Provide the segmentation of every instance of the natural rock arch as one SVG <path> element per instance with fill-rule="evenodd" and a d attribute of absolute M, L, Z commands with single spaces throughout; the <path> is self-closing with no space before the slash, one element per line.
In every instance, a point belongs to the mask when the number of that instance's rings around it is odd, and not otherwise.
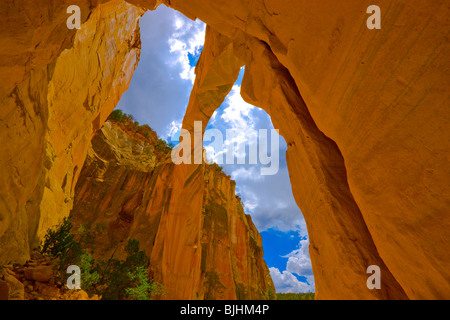
<path fill-rule="evenodd" d="M 235 82 L 242 66 L 246 65 L 241 93 L 247 102 L 266 110 L 288 144 L 287 159 L 295 198 L 303 212 L 309 230 L 311 260 L 315 271 L 320 270 L 320 275 L 316 282 L 316 293 L 319 298 L 330 298 L 344 295 L 341 288 L 343 283 L 358 290 L 346 293 L 346 298 L 402 298 L 406 297 L 403 291 L 391 274 L 378 254 L 359 210 L 349 190 L 343 158 L 335 143 L 318 130 L 307 109 L 290 74 L 279 62 L 265 44 L 254 39 L 246 39 L 245 44 L 252 49 L 243 50 L 241 45 L 207 27 L 205 44 L 196 69 L 196 78 L 182 127 L 194 134 L 194 121 L 208 123 L 215 110 L 219 108 Z M 367 263 L 381 266 L 384 278 L 384 290 L 372 291 L 367 289 L 365 271 Z M 307 188 L 291 178 L 299 175 L 309 182 Z M 337 277 L 337 270 L 347 270 Z M 310 200 L 311 195 L 315 196 L 315 201 Z M 339 240 L 332 239 L 337 235 Z"/>
<path fill-rule="evenodd" d="M 266 110 L 288 143 L 288 163 L 294 195 L 304 214 L 311 240 L 311 258 L 317 279 L 316 288 L 319 298 L 416 298 L 449 296 L 448 255 L 435 248 L 434 243 L 448 243 L 449 235 L 444 226 L 450 223 L 444 216 L 449 200 L 441 191 L 448 189 L 449 170 L 445 168 L 445 151 L 434 142 L 449 134 L 443 130 L 431 133 L 420 119 L 424 114 L 448 113 L 442 102 L 449 101 L 448 94 L 426 88 L 440 88 L 448 76 L 435 65 L 449 65 L 444 58 L 450 47 L 443 28 L 446 9 L 444 1 L 428 6 L 413 5 L 405 2 L 383 3 L 383 31 L 377 34 L 366 28 L 365 9 L 372 3 L 345 4 L 328 1 L 312 4 L 306 1 L 267 1 L 242 3 L 206 2 L 199 0 L 188 3 L 178 0 L 165 3 L 191 17 L 199 17 L 218 33 L 217 38 L 230 37 L 236 57 L 245 62 L 246 70 L 241 91 L 245 100 Z M 378 264 L 383 270 L 384 278 L 381 291 L 367 290 L 365 268 L 371 264 Z M 418 153 L 434 160 L 422 158 L 431 169 L 426 177 L 420 178 L 421 184 L 407 191 L 401 188 L 405 182 L 422 175 L 423 165 L 413 160 Z M 418 27 L 422 30 L 418 37 L 408 36 L 413 18 L 419 15 L 434 15 L 433 19 L 425 21 Z M 436 225 L 429 220 L 426 225 L 431 229 L 418 231 L 421 226 L 411 221 L 423 220 L 423 212 L 435 212 L 429 219 L 444 223 L 436 235 Z M 423 266 L 430 263 L 426 270 L 437 270 L 423 277 L 422 269 L 412 266 L 412 257 Z M 417 233 L 435 234 L 434 240 L 422 236 L 415 246 L 410 241 Z M 424 131 L 430 132 L 425 139 L 419 139 L 413 124 L 420 124 Z M 368 103 L 374 107 L 367 116 L 357 110 Z M 413 199 L 404 193 L 417 194 L 415 190 L 423 190 L 427 195 Z M 394 112 L 384 113 L 381 103 L 397 107 Z M 192 112 L 189 108 L 182 126 L 188 127 Z M 365 129 L 363 124 L 373 120 L 380 126 Z M 308 191 L 296 181 L 297 176 L 309 186 Z M 405 136 L 416 137 L 417 144 L 413 145 Z M 443 202 L 431 200 L 438 194 L 442 195 Z M 394 79 L 409 78 L 396 86 Z M 411 103 L 409 96 L 424 98 Z M 401 20 L 402 30 L 392 30 Z M 151 8 L 156 1 L 141 3 Z M 356 122 L 349 109 L 360 117 Z M 312 194 L 312 185 L 318 186 L 316 192 Z M 386 80 L 393 84 L 391 89 L 386 86 Z M 441 128 L 448 127 L 448 122 L 444 120 Z M 234 58 L 227 58 L 229 67 Z"/>
<path fill-rule="evenodd" d="M 266 110 L 289 145 L 287 156 L 294 196 L 307 221 L 318 298 L 449 298 L 449 219 L 448 118 L 448 56 L 450 52 L 448 37 L 448 7 L 443 0 L 420 5 L 404 1 L 381 1 L 382 30 L 367 30 L 365 9 L 372 3 L 364 1 L 356 5 L 351 3 L 267 0 L 263 1 L 184 1 L 128 0 L 151 10 L 163 2 L 191 18 L 198 17 L 209 25 L 210 50 L 205 50 L 199 63 L 197 79 L 183 126 L 189 130 L 189 123 L 203 112 L 201 120 L 209 118 L 215 108 L 213 103 L 206 110 L 195 101 L 199 96 L 207 97 L 207 102 L 221 103 L 223 93 L 231 88 L 237 65 L 247 65 L 241 95 L 246 101 Z M 12 76 L 1 79 L 0 93 L 4 114 L 0 123 L 1 139 L 8 142 L 1 146 L 0 223 L 1 261 L 22 260 L 37 236 L 57 218 L 52 211 L 62 216 L 68 212 L 76 174 L 72 169 L 83 163 L 89 139 L 112 110 L 128 84 L 139 54 L 138 18 L 144 12 L 118 0 L 93 2 L 90 6 L 80 1 L 83 25 L 81 32 L 69 31 L 65 25 L 67 1 L 48 2 L 48 12 L 30 0 L 19 4 L 10 1 L 2 2 L 0 16 L 5 29 L 2 39 L 3 70 Z M 365 269 L 373 263 L 382 268 L 382 290 L 367 290 Z M 85 78 L 67 77 L 67 73 L 80 75 L 78 57 L 82 53 L 96 69 L 85 68 Z M 94 70 L 110 75 L 101 81 L 101 94 L 95 83 Z M 95 41 L 86 46 L 81 39 L 102 39 L 114 39 L 115 50 L 111 50 L 110 42 Z M 181 176 L 189 177 L 192 169 L 179 165 Z M 113 30 L 125 26 L 132 26 L 119 34 Z M 88 77 L 92 87 L 85 91 Z"/>

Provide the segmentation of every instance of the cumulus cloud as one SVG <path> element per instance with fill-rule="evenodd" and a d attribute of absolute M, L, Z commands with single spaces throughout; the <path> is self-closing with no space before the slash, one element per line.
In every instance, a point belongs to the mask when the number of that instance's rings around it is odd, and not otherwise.
<path fill-rule="evenodd" d="M 263 179 L 263 177 L 260 173 L 258 168 L 254 166 L 253 167 L 247 168 L 242 167 L 235 170 L 231 173 L 231 178 L 234 180 L 258 180 L 256 181 Z"/>
<path fill-rule="evenodd" d="M 231 168 L 231 175 L 237 184 L 237 190 L 242 196 L 245 204 L 249 198 L 253 205 L 245 208 L 247 213 L 251 214 L 254 224 L 260 232 L 270 229 L 275 229 L 283 232 L 296 231 L 300 233 L 302 237 L 307 235 L 306 224 L 301 212 L 294 200 L 289 180 L 289 174 L 287 168 L 281 168 L 277 174 L 272 176 L 262 176 L 259 172 L 259 166 L 254 166 L 252 170 L 248 169 L 251 166 L 246 166 L 244 170 L 237 168 Z M 253 178 L 249 175 L 254 172 Z"/>
<path fill-rule="evenodd" d="M 173 140 L 179 140 L 180 130 L 182 125 L 182 121 L 181 119 L 179 120 L 173 120 L 169 125 L 167 131 L 167 137 L 171 138 Z"/>
<path fill-rule="evenodd" d="M 284 257 L 288 257 L 287 267 L 286 269 L 291 272 L 297 273 L 299 275 L 312 275 L 311 271 L 312 267 L 309 252 L 309 239 L 305 239 L 300 241 L 299 245 L 299 249 L 296 249 Z"/>
<path fill-rule="evenodd" d="M 173 122 L 177 125 L 184 116 L 193 84 L 193 75 L 194 69 L 189 63 L 189 54 L 197 55 L 203 46 L 206 26 L 200 20 L 192 21 L 176 11 L 165 6 L 161 5 L 154 11 L 147 11 L 140 21 L 142 47 L 140 61 L 131 81 L 129 90 L 124 93 L 117 108 L 134 115 L 135 119 L 141 123 L 146 123 L 161 136 L 165 138 L 169 136 L 173 127 Z"/>
<path fill-rule="evenodd" d="M 237 148 L 234 153 L 238 158 L 245 159 L 245 164 L 223 164 L 224 170 L 231 178 L 237 182 L 237 191 L 241 194 L 245 207 L 246 212 L 252 215 L 253 221 L 260 232 L 272 228 L 284 231 L 296 230 L 306 234 L 303 217 L 293 198 L 285 158 L 287 146 L 283 138 L 279 137 L 280 143 L 279 154 L 281 167 L 275 175 L 261 175 L 261 169 L 262 165 L 258 156 L 257 164 L 250 164 L 249 157 L 250 150 L 257 150 L 261 147 L 258 143 L 259 130 L 263 129 L 269 131 L 274 129 L 270 118 L 265 111 L 245 102 L 240 95 L 240 87 L 239 82 L 233 86 L 223 105 L 214 114 L 208 126 L 220 130 L 226 140 L 221 150 L 214 149 L 205 142 L 208 158 L 218 163 L 224 163 L 225 155 L 228 150 L 238 145 L 244 145 L 246 148 Z M 233 131 L 235 135 L 230 138 L 225 130 Z"/>
<path fill-rule="evenodd" d="M 314 285 L 310 285 L 309 283 L 300 281 L 290 272 L 286 270 L 286 271 L 281 272 L 278 268 L 272 267 L 269 270 L 277 292 L 284 293 L 292 292 L 293 293 L 297 293 L 314 292 Z"/>
<path fill-rule="evenodd" d="M 286 256 L 288 259 L 286 267 L 286 271 L 297 274 L 297 275 L 306 277 L 310 284 L 314 285 L 314 279 L 312 271 L 312 266 L 310 257 L 309 252 L 309 239 L 305 239 L 300 241 L 299 245 L 299 249 L 293 251 Z"/>
<path fill-rule="evenodd" d="M 246 160 L 251 146 L 253 147 L 257 145 L 258 132 L 255 121 L 255 115 L 253 112 L 256 108 L 243 100 L 240 94 L 240 86 L 235 84 L 220 109 L 215 111 L 212 116 L 208 125 L 209 130 L 213 129 L 220 132 L 220 139 L 222 143 L 209 143 L 210 137 L 206 138 L 204 143 L 208 158 L 219 164 L 230 164 L 230 162 L 244 164 L 250 162 Z M 239 175 L 246 176 L 247 171 L 254 169 L 242 168 L 235 172 L 236 167 L 234 165 L 226 168 L 226 171 L 235 171 L 233 176 Z"/>
<path fill-rule="evenodd" d="M 315 288 L 314 277 L 312 271 L 312 267 L 309 252 L 309 239 L 302 239 L 299 243 L 299 248 L 284 256 L 283 257 L 288 259 L 285 270 L 281 272 L 278 268 L 272 267 L 270 270 L 271 275 L 278 292 L 314 292 Z M 296 277 L 300 277 L 300 279 Z"/>
<path fill-rule="evenodd" d="M 245 127 L 243 128 L 249 127 L 253 128 L 254 124 L 253 120 L 249 116 L 251 111 L 255 108 L 253 105 L 246 103 L 243 99 L 240 94 L 240 86 L 237 84 L 235 84 L 226 99 L 226 106 L 221 117 L 227 123 L 236 128 Z"/>
<path fill-rule="evenodd" d="M 234 136 L 230 137 L 228 133 L 226 137 L 224 149 L 225 154 L 230 148 L 238 147 L 235 152 L 236 156 L 241 158 L 245 158 L 245 149 L 239 147 L 239 146 L 252 145 L 256 143 L 257 131 L 255 127 L 255 123 L 251 114 L 252 110 L 256 107 L 245 102 L 240 95 L 240 85 L 235 84 L 226 99 L 225 104 L 225 108 L 222 113 L 221 117 L 230 133 L 232 132 Z"/>
<path fill-rule="evenodd" d="M 255 193 L 250 191 L 249 191 L 245 193 L 247 194 L 246 195 L 243 200 L 245 208 L 245 211 L 249 212 L 253 212 L 254 210 L 258 205 L 259 200 Z"/>
<path fill-rule="evenodd" d="M 217 115 L 217 111 L 218 110 L 214 111 L 213 115 L 211 116 L 210 121 L 209 123 L 212 124 L 216 123 L 215 122 L 215 120 Z"/>
<path fill-rule="evenodd" d="M 203 46 L 205 38 L 206 25 L 199 20 L 193 21 L 187 19 L 179 13 L 175 13 L 175 17 L 173 24 L 175 30 L 168 40 L 170 48 L 170 53 L 176 58 L 168 63 L 181 65 L 180 77 L 185 80 L 190 80 L 193 84 L 195 80 L 195 66 L 192 66 L 189 60 L 189 54 L 196 56 L 199 54 Z"/>
<path fill-rule="evenodd" d="M 225 155 L 228 150 L 236 145 L 245 145 L 245 149 L 239 147 L 235 152 L 238 158 L 243 159 L 242 150 L 245 154 L 245 164 L 223 164 L 224 170 L 237 184 L 237 192 L 241 194 L 245 207 L 245 212 L 251 214 L 253 221 L 260 232 L 272 228 L 282 231 L 300 231 L 303 236 L 307 234 L 303 217 L 293 198 L 285 157 L 287 146 L 283 138 L 279 137 L 280 143 L 279 153 L 280 159 L 280 167 L 276 175 L 261 175 L 261 169 L 262 165 L 258 159 L 257 164 L 250 164 L 249 157 L 250 149 L 258 149 L 258 137 L 260 129 L 270 130 L 274 129 L 270 118 L 265 111 L 245 102 L 240 95 L 239 80 L 233 87 L 220 109 L 215 111 L 208 127 L 217 129 L 223 133 L 223 137 L 227 140 L 221 150 L 214 149 L 205 142 L 205 148 L 207 152 L 207 157 L 217 163 L 224 163 Z M 236 133 L 230 140 L 226 132 L 227 129 Z"/>

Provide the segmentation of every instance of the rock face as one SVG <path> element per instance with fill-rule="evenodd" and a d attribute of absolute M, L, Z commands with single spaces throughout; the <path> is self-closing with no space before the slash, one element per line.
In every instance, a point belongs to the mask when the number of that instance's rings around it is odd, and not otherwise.
<path fill-rule="evenodd" d="M 33 267 L 25 269 L 25 275 L 26 279 L 31 280 L 42 282 L 48 282 L 51 278 L 53 274 L 52 267 L 50 266 L 40 266 L 36 267 Z"/>
<path fill-rule="evenodd" d="M 137 239 L 150 258 L 150 269 L 156 280 L 164 285 L 168 293 L 164 298 L 174 299 L 265 299 L 276 292 L 263 257 L 262 240 L 250 217 L 244 213 L 240 200 L 235 194 L 235 182 L 212 166 L 207 164 L 201 166 L 185 183 L 181 193 L 177 188 L 176 166 L 170 161 L 170 152 L 158 162 L 156 139 L 152 137 L 153 143 L 142 142 L 124 131 L 116 124 L 107 121 L 103 128 L 94 136 L 85 164 L 80 173 L 75 192 L 75 198 L 71 218 L 75 229 L 81 224 L 89 223 L 106 227 L 96 241 L 95 253 L 104 259 L 111 258 L 124 258 L 124 247 L 129 239 Z M 175 249 L 184 258 L 166 267 L 165 256 L 177 238 L 192 237 L 192 242 L 186 242 Z M 178 211 L 189 217 L 193 224 L 180 227 L 175 224 L 168 225 L 168 215 Z M 190 277 L 177 276 L 174 271 L 190 261 L 193 264 Z M 178 207 L 185 202 L 191 203 L 190 207 Z M 195 194 L 199 201 L 189 202 Z M 185 283 L 191 283 L 195 287 L 185 288 Z"/>
<path fill-rule="evenodd" d="M 450 50 L 448 35 L 448 7 L 442 0 L 426 6 L 414 5 L 405 1 L 381 4 L 383 24 L 382 30 L 369 30 L 366 25 L 368 2 L 343 4 L 330 1 L 315 3 L 304 1 L 207 2 L 200 0 L 187 2 L 175 0 L 166 3 L 192 18 L 198 17 L 209 25 L 209 34 L 197 68 L 197 78 L 183 126 L 191 130 L 193 120 L 208 121 L 214 110 L 220 104 L 234 80 L 240 67 L 247 66 L 240 93 L 246 101 L 266 110 L 288 145 L 287 159 L 294 196 L 305 217 L 310 237 L 310 251 L 316 283 L 316 298 L 321 299 L 418 299 L 450 297 L 450 252 L 446 249 L 450 244 L 448 143 L 449 139 L 449 92 L 445 85 L 449 79 L 447 54 Z M 370 265 L 379 265 L 382 276 L 381 290 L 368 290 L 366 268 Z M 430 17 L 416 25 L 413 17 Z"/>
<path fill-rule="evenodd" d="M 15 274 L 6 268 L 1 267 L 0 270 L 0 279 L 2 290 L 2 300 L 24 300 L 24 287 L 22 283 L 16 278 Z"/>
<path fill-rule="evenodd" d="M 4 31 L 1 37 L 2 74 L 0 88 L 1 119 L 0 126 L 0 262 L 12 261 L 22 263 L 29 259 L 30 248 L 36 245 L 48 228 L 58 223 L 63 217 L 68 215 L 72 206 L 74 188 L 93 133 L 98 130 L 118 102 L 122 93 L 126 90 L 139 58 L 140 40 L 138 21 L 143 11 L 122 1 L 111 1 L 102 5 L 97 1 L 91 1 L 92 7 L 86 2 L 80 4 L 83 24 L 79 32 L 66 28 L 67 8 L 71 1 L 47 1 L 44 6 L 34 1 L 5 1 L 0 6 L 1 24 Z"/>
<path fill-rule="evenodd" d="M 183 126 L 192 131 L 192 120 L 207 121 L 229 91 L 240 67 L 246 65 L 241 94 L 246 101 L 266 110 L 288 144 L 287 158 L 294 196 L 305 217 L 310 238 L 310 251 L 316 283 L 316 299 L 405 299 L 450 298 L 449 147 L 449 37 L 448 4 L 442 0 L 419 4 L 404 0 L 380 1 L 382 30 L 369 30 L 366 25 L 368 1 L 351 2 L 292 0 L 239 1 L 128 0 L 150 11 L 163 2 L 191 18 L 199 18 L 209 25 L 205 46 L 197 68 L 197 77 Z M 0 4 L 2 70 L 0 89 L 1 116 L 0 129 L 0 262 L 24 259 L 40 233 L 70 211 L 74 189 L 93 132 L 101 126 L 127 84 L 137 61 L 139 49 L 137 21 L 143 11 L 119 1 L 79 1 L 84 26 L 76 33 L 65 28 L 67 1 L 49 1 L 44 4 L 28 1 L 17 2 L 9 0 Z M 156 238 L 151 256 L 158 256 L 155 277 L 173 274 L 171 286 L 187 298 L 196 298 L 193 294 L 200 286 L 201 261 L 195 253 L 201 246 L 201 214 L 185 214 L 202 208 L 204 192 L 189 189 L 191 184 L 205 179 L 203 165 L 161 167 L 158 183 L 162 185 L 166 176 L 172 185 L 171 195 L 158 194 L 153 198 L 162 203 L 168 196 L 174 203 L 160 218 L 159 230 L 177 230 L 172 239 Z M 368 290 L 366 268 L 373 263 L 381 268 L 381 290 Z M 129 203 L 131 208 L 140 198 Z"/>
<path fill-rule="evenodd" d="M 84 290 L 69 290 L 66 285 L 60 282 L 59 264 L 59 260 L 43 255 L 36 251 L 32 251 L 30 259 L 23 265 L 18 264 L 2 266 L 0 268 L 0 300 L 100 300 L 97 294 L 90 297 Z"/>

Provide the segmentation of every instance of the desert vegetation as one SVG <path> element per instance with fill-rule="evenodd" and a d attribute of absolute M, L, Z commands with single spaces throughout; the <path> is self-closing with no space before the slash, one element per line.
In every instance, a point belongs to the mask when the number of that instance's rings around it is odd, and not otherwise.
<path fill-rule="evenodd" d="M 70 219 L 66 218 L 57 226 L 48 230 L 40 247 L 40 253 L 59 259 L 59 273 L 60 281 L 65 283 L 70 275 L 65 272 L 69 265 L 76 265 L 80 267 L 81 273 L 81 289 L 90 294 L 96 294 L 104 300 L 149 300 L 157 295 L 161 295 L 166 293 L 162 285 L 148 278 L 148 270 L 149 260 L 144 251 L 140 250 L 138 241 L 130 239 L 125 249 L 127 256 L 125 260 L 120 260 L 112 258 L 104 260 L 96 261 L 93 256 L 95 248 L 95 238 L 98 233 L 103 231 L 104 226 L 98 225 L 94 227 L 90 224 L 82 225 L 74 233 Z"/>
<path fill-rule="evenodd" d="M 277 300 L 314 300 L 315 298 L 315 293 L 309 292 L 307 293 L 277 293 Z"/>
<path fill-rule="evenodd" d="M 148 152 L 153 151 L 156 155 L 159 161 L 163 159 L 166 155 L 170 153 L 174 147 L 173 143 L 169 143 L 163 139 L 158 136 L 155 131 L 154 132 L 148 124 L 139 125 L 141 124 L 137 121 L 136 121 L 133 115 L 124 113 L 121 109 L 115 109 L 108 118 L 108 121 L 112 121 L 119 125 L 121 129 L 130 134 L 136 138 L 145 142 L 152 145 L 152 150 L 147 150 Z"/>

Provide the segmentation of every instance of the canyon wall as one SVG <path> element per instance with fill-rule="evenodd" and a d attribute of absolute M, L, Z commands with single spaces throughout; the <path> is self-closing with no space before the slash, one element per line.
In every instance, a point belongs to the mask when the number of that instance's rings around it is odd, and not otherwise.
<path fill-rule="evenodd" d="M 0 262 L 24 262 L 29 258 L 30 248 L 36 245 L 48 228 L 58 223 L 63 217 L 68 215 L 72 206 L 74 188 L 93 134 L 98 130 L 118 102 L 122 93 L 126 90 L 139 60 L 140 48 L 140 38 L 138 21 L 144 11 L 122 1 L 112 1 L 102 4 L 97 1 L 79 1 L 83 23 L 79 31 L 66 28 L 67 15 L 66 10 L 72 2 L 56 0 L 43 3 L 34 1 L 4 1 L 0 6 L 0 16 L 2 29 L 1 44 L 1 68 L 0 98 L 1 110 L 0 135 Z"/>
<path fill-rule="evenodd" d="M 95 256 L 102 259 L 114 258 L 121 259 L 126 258 L 124 248 L 129 239 L 137 239 L 150 258 L 150 272 L 155 280 L 163 284 L 168 293 L 160 298 L 169 299 L 261 299 L 274 298 L 275 290 L 267 267 L 263 259 L 262 240 L 250 217 L 244 213 L 240 200 L 235 194 L 235 182 L 215 167 L 208 164 L 198 166 L 196 172 L 184 182 L 183 189 L 179 190 L 177 171 L 170 158 L 170 152 L 161 158 L 155 149 L 156 141 L 144 142 L 123 131 L 117 124 L 106 122 L 104 126 L 94 137 L 75 189 L 75 196 L 71 219 L 76 231 L 82 223 L 103 229 L 95 241 Z M 190 218 L 191 225 L 168 225 L 168 216 L 175 214 L 183 215 Z M 177 251 L 176 257 L 184 258 L 166 266 L 166 252 Z M 180 264 L 191 264 L 190 274 L 174 273 L 182 269 Z M 194 194 L 200 201 L 191 202 L 189 207 L 183 203 L 190 201 Z M 175 247 L 172 245 L 180 239 L 191 238 L 189 242 L 184 240 Z M 187 283 L 195 287 L 186 287 Z"/>
<path fill-rule="evenodd" d="M 294 196 L 305 217 L 310 237 L 310 251 L 316 283 L 317 298 L 416 299 L 450 298 L 449 138 L 450 100 L 448 88 L 450 69 L 449 8 L 445 0 L 424 2 L 400 0 L 394 2 L 385 0 L 351 2 L 292 0 L 230 1 L 128 0 L 133 4 L 152 10 L 163 2 L 193 19 L 198 18 L 209 25 L 205 46 L 196 71 L 197 77 L 183 124 L 190 131 L 194 120 L 207 121 L 229 91 L 241 66 L 246 67 L 241 93 L 246 101 L 266 110 L 288 144 L 287 159 Z M 44 230 L 69 212 L 76 182 L 93 133 L 98 130 L 126 88 L 139 56 L 138 18 L 144 11 L 120 1 L 48 1 L 44 4 L 29 0 L 20 3 L 9 0 L 0 4 L 2 32 L 0 49 L 2 77 L 0 84 L 0 178 L 0 262 L 24 260 Z M 170 285 L 185 298 L 196 298 L 194 293 L 200 286 L 202 260 L 196 252 L 201 246 L 201 216 L 185 214 L 202 206 L 204 194 L 190 189 L 189 184 L 206 178 L 201 165 L 182 165 L 162 170 L 161 179 L 168 174 L 175 177 L 170 198 L 177 201 L 161 218 L 158 230 L 179 230 L 172 239 L 156 238 L 151 254 L 158 263 L 154 270 L 155 277 L 171 274 Z M 83 28 L 76 32 L 65 27 L 66 7 L 71 4 L 81 5 Z M 366 286 L 366 267 L 373 264 L 380 265 L 382 290 L 369 290 Z M 381 7 L 382 30 L 368 30 L 366 8 L 374 3 Z"/>

